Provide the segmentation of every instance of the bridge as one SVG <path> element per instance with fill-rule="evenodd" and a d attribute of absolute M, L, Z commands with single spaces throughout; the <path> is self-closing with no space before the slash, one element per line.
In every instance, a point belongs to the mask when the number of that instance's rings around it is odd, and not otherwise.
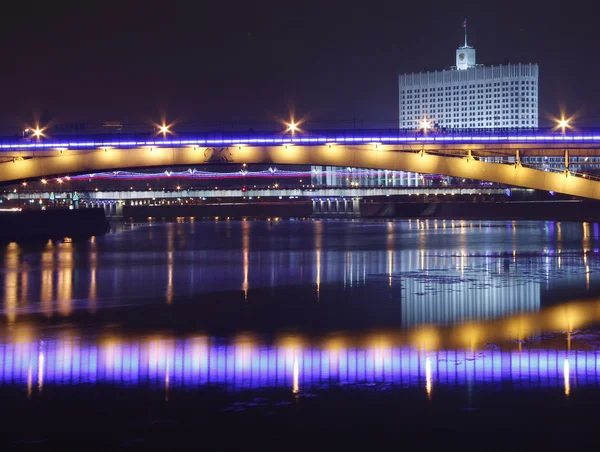
<path fill-rule="evenodd" d="M 313 165 L 395 170 L 426 174 L 435 174 L 494 182 L 506 185 L 536 189 L 593 199 L 600 199 L 600 182 L 590 175 L 571 171 L 569 167 L 574 158 L 581 159 L 600 156 L 600 131 L 556 134 L 546 130 L 501 132 L 462 132 L 422 134 L 403 130 L 384 131 L 378 130 L 340 131 L 331 130 L 290 135 L 271 133 L 181 135 L 176 137 L 154 137 L 135 135 L 73 136 L 35 141 L 0 141 L 0 183 L 12 183 L 45 177 L 130 168 L 168 167 L 210 164 L 246 164 Z M 560 156 L 564 158 L 564 171 L 541 170 L 523 162 L 523 157 L 532 156 Z"/>
<path fill-rule="evenodd" d="M 240 189 L 197 189 L 172 191 L 160 190 L 112 190 L 77 192 L 82 202 L 122 201 L 126 202 L 144 200 L 154 200 L 158 199 L 173 200 L 192 198 L 203 200 L 217 198 L 246 198 L 250 200 L 266 198 L 292 199 L 299 198 L 353 198 L 403 196 L 413 196 L 496 195 L 506 194 L 506 189 L 496 186 L 483 185 L 479 186 L 451 187 L 435 187 L 431 186 L 415 187 L 373 187 L 351 188 L 345 187 L 329 188 L 323 187 L 309 188 L 249 189 L 243 193 Z M 72 198 L 73 193 L 65 191 L 55 192 L 45 191 L 43 192 L 30 192 L 8 193 L 3 196 L 7 199 L 12 200 L 67 199 Z"/>
<path fill-rule="evenodd" d="M 32 203 L 42 200 L 51 201 L 73 201 L 75 192 L 80 204 L 86 207 L 96 207 L 103 208 L 109 217 L 123 218 L 123 205 L 135 206 L 139 205 L 182 204 L 188 200 L 227 203 L 243 198 L 248 202 L 278 199 L 294 200 L 298 198 L 312 202 L 314 215 L 346 215 L 355 216 L 360 215 L 360 199 L 372 197 L 409 196 L 421 196 L 425 199 L 430 196 L 434 198 L 441 197 L 493 195 L 506 195 L 507 189 L 497 186 L 481 185 L 479 186 L 445 187 L 424 186 L 420 187 L 363 187 L 359 188 L 337 187 L 311 187 L 251 189 L 243 192 L 239 189 L 185 189 L 173 191 L 169 190 L 111 190 L 76 192 L 71 191 L 17 192 L 5 193 L 3 197 L 9 200 L 28 201 Z"/>

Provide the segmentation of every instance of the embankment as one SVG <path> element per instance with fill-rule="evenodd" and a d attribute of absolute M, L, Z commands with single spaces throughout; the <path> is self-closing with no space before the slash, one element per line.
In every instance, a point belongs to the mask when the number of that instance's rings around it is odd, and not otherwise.
<path fill-rule="evenodd" d="M 420 203 L 397 202 L 367 203 L 361 206 L 361 215 L 365 217 L 388 218 L 428 218 L 451 219 L 495 219 L 518 220 L 546 220 L 569 221 L 600 221 L 600 203 L 595 201 L 515 201 L 513 202 L 484 202 L 480 203 L 458 202 L 442 202 Z"/>
<path fill-rule="evenodd" d="M 32 239 L 37 238 L 53 238 L 76 237 L 99 235 L 106 233 L 110 226 L 103 209 L 78 209 L 72 210 L 62 209 L 54 210 L 0 211 L 0 240 Z"/>

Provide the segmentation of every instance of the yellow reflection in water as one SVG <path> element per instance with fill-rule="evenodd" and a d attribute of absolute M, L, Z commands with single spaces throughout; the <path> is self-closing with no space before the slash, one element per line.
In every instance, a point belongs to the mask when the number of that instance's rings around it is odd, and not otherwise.
<path fill-rule="evenodd" d="M 590 268 L 587 264 L 586 266 L 586 288 L 589 289 L 590 287 Z"/>
<path fill-rule="evenodd" d="M 17 317 L 18 293 L 18 281 L 19 255 L 20 251 L 19 247 L 15 242 L 11 242 L 6 248 L 5 260 L 4 265 L 6 269 L 4 280 L 4 307 L 6 314 L 8 324 L 14 323 Z"/>
<path fill-rule="evenodd" d="M 93 237 L 90 243 L 91 250 L 90 253 L 90 283 L 88 295 L 88 310 L 92 313 L 96 312 L 97 296 L 96 278 L 97 266 L 97 258 L 96 243 Z"/>
<path fill-rule="evenodd" d="M 32 370 L 31 363 L 28 368 L 27 379 L 27 390 L 28 398 L 31 399 L 32 393 Z"/>
<path fill-rule="evenodd" d="M 52 314 L 53 286 L 54 251 L 54 245 L 51 240 L 49 240 L 41 254 L 41 292 L 40 300 L 46 316 L 50 317 Z"/>
<path fill-rule="evenodd" d="M 431 365 L 431 361 L 429 357 L 427 357 L 426 360 L 426 389 L 427 395 L 429 400 L 431 400 L 432 394 L 432 378 Z"/>
<path fill-rule="evenodd" d="M 582 225 L 583 233 L 583 237 L 586 238 L 590 237 L 590 226 L 589 222 L 583 222 Z"/>
<path fill-rule="evenodd" d="M 171 304 L 173 299 L 173 268 L 174 256 L 173 251 L 168 251 L 168 277 L 166 293 L 166 300 L 167 304 Z"/>
<path fill-rule="evenodd" d="M 425 326 L 417 329 L 412 335 L 412 339 L 411 343 L 416 347 L 423 350 L 434 350 L 438 348 L 440 340 L 440 333 L 435 327 L 431 326 Z"/>
<path fill-rule="evenodd" d="M 387 239 L 388 261 L 388 279 L 389 287 L 392 287 L 392 280 L 393 268 L 394 262 L 393 263 L 394 254 L 393 256 L 394 246 L 394 224 L 390 220 L 387 224 Z M 436 225 L 437 228 L 437 222 Z"/>
<path fill-rule="evenodd" d="M 27 304 L 28 298 L 28 284 L 29 282 L 28 273 L 26 270 L 21 272 L 21 283 L 20 300 L 20 304 L 24 306 L 25 305 Z"/>
<path fill-rule="evenodd" d="M 244 298 L 247 302 L 248 297 L 249 281 L 249 254 L 250 236 L 250 232 L 251 222 L 245 221 L 241 223 L 242 227 L 242 242 L 243 264 L 243 278 L 242 289 L 244 293 Z"/>
<path fill-rule="evenodd" d="M 531 318 L 525 315 L 517 315 L 507 319 L 504 323 L 504 338 L 509 340 L 514 339 L 521 341 L 525 339 L 535 332 L 536 323 L 531 320 Z"/>
<path fill-rule="evenodd" d="M 474 323 L 468 323 L 461 326 L 458 332 L 458 338 L 462 343 L 473 351 L 478 344 L 482 342 L 484 332 L 482 326 L 478 324 Z"/>
<path fill-rule="evenodd" d="M 68 241 L 58 245 L 58 264 L 57 287 L 57 292 L 58 310 L 61 315 L 68 316 L 72 311 L 72 283 L 73 261 L 73 256 L 74 250 L 72 242 Z"/>
<path fill-rule="evenodd" d="M 295 354 L 294 353 L 293 370 L 293 385 L 292 392 L 296 395 L 299 391 L 299 372 L 297 355 Z"/>
<path fill-rule="evenodd" d="M 570 303 L 548 309 L 545 313 L 546 320 L 551 330 L 566 331 L 571 332 L 582 327 L 586 323 L 592 320 L 590 309 L 590 305 L 585 303 Z"/>
<path fill-rule="evenodd" d="M 565 358 L 563 367 L 564 385 L 564 391 L 567 398 L 570 394 L 570 371 L 568 358 Z"/>
<path fill-rule="evenodd" d="M 562 239 L 562 226 L 561 222 L 557 222 L 556 225 L 557 237 L 557 242 L 560 243 L 561 243 Z"/>

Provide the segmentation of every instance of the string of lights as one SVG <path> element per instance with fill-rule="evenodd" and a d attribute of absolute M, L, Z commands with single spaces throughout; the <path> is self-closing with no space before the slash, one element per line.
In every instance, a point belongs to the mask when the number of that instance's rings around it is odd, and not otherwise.
<path fill-rule="evenodd" d="M 357 177 L 370 174 L 370 171 L 365 169 L 349 169 L 341 171 L 284 171 L 273 168 L 266 170 L 256 171 L 220 172 L 214 172 L 198 171 L 194 169 L 189 169 L 185 171 L 168 171 L 153 173 L 121 171 L 117 171 L 74 175 L 69 177 L 69 181 L 110 180 L 124 180 L 131 181 L 175 179 L 196 180 L 218 180 L 233 179 L 256 178 L 293 178 L 310 177 L 317 174 L 322 175 L 334 174 L 341 177 Z M 423 175 L 424 178 L 433 179 L 442 177 L 437 175 Z M 58 177 L 50 180 L 63 182 L 64 178 Z M 406 177 L 406 174 L 398 174 L 395 178 L 401 178 Z"/>

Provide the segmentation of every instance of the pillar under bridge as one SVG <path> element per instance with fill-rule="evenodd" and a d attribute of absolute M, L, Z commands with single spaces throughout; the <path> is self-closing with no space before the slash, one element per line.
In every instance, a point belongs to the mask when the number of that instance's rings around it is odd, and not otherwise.
<path fill-rule="evenodd" d="M 315 198 L 312 200 L 313 208 L 313 216 L 320 217 L 360 217 L 360 198 Z"/>

